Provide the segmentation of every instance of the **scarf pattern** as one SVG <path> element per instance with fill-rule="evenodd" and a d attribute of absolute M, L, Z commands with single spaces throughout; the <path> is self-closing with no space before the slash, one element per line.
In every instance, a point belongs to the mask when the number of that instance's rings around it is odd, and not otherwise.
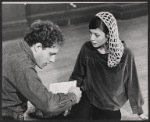
<path fill-rule="evenodd" d="M 119 38 L 118 28 L 116 19 L 115 18 L 111 13 L 107 12 L 100 12 L 95 15 L 100 18 L 105 24 L 107 27 L 109 31 L 109 42 L 108 40 L 109 45 L 109 49 L 108 60 L 107 65 L 110 67 L 114 67 L 118 65 L 120 63 L 122 55 L 123 55 L 124 51 L 124 47 L 120 39 Z"/>

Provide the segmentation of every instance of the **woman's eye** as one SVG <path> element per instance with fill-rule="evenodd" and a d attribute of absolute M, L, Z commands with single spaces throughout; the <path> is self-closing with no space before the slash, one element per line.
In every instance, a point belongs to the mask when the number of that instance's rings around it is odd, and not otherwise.
<path fill-rule="evenodd" d="M 94 36 L 99 37 L 101 35 L 96 35 Z"/>

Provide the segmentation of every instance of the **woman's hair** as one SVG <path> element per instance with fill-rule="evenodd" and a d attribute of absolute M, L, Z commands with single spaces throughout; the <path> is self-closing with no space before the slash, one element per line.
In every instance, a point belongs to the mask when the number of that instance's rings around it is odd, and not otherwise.
<path fill-rule="evenodd" d="M 91 19 L 91 20 L 89 24 L 89 29 L 94 29 L 98 28 L 102 30 L 105 34 L 109 34 L 109 31 L 107 27 L 104 23 L 99 17 L 95 16 Z"/>
<path fill-rule="evenodd" d="M 89 25 L 89 29 L 93 29 L 100 28 L 105 34 L 109 34 L 108 44 L 109 46 L 109 51 L 107 64 L 109 67 L 113 67 L 117 66 L 120 62 L 124 52 L 124 47 L 120 39 L 119 38 L 119 34 L 118 29 L 117 22 L 114 16 L 109 12 L 100 12 L 95 15 L 95 16 L 91 21 Z"/>
<path fill-rule="evenodd" d="M 64 42 L 64 39 L 61 31 L 59 27 L 59 26 L 48 20 L 45 21 L 41 20 L 37 20 L 35 21 L 31 24 L 31 26 L 29 30 L 26 34 L 24 38 L 24 39 L 28 44 L 30 47 L 35 44 L 37 43 L 41 43 L 43 48 L 50 47 L 52 47 L 54 43 L 59 43 L 57 44 L 61 46 Z"/>

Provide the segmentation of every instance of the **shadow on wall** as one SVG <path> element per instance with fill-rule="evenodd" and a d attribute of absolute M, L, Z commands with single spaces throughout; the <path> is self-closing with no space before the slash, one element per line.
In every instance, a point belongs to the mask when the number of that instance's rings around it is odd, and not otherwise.
<path fill-rule="evenodd" d="M 145 1 L 145 3 L 98 3 L 77 3 L 69 4 L 71 3 L 51 4 L 2 4 L 2 37 L 3 41 L 5 40 L 12 39 L 25 36 L 24 35 L 25 31 L 32 22 L 37 19 L 44 19 L 44 20 L 48 19 L 53 21 L 59 25 L 62 26 L 67 26 L 76 24 L 89 22 L 89 21 L 97 12 L 102 11 L 107 11 L 112 12 L 117 19 L 127 19 L 145 15 L 147 15 L 148 11 L 148 5 Z"/>

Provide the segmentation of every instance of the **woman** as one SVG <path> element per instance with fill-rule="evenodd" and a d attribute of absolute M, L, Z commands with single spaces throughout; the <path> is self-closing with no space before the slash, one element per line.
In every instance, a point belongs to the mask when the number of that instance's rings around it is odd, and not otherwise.
<path fill-rule="evenodd" d="M 141 119 L 147 119 L 143 112 L 142 106 L 144 103 L 139 84 L 138 79 L 136 67 L 134 59 L 134 55 L 132 51 L 126 46 L 125 42 L 120 40 L 119 37 L 118 28 L 116 20 L 112 14 L 108 12 L 98 12 L 94 17 L 89 24 L 90 37 L 90 41 L 84 43 L 81 49 L 79 54 L 73 71 L 69 81 L 73 80 L 77 80 L 77 86 L 81 88 L 83 92 L 82 98 L 78 105 L 75 105 L 72 109 L 70 116 L 70 118 L 90 119 L 98 119 L 98 120 L 102 119 L 121 120 L 121 115 L 120 108 L 125 104 L 127 100 L 129 100 L 133 113 L 134 114 L 138 114 Z M 80 113 L 84 110 L 84 114 Z"/>

